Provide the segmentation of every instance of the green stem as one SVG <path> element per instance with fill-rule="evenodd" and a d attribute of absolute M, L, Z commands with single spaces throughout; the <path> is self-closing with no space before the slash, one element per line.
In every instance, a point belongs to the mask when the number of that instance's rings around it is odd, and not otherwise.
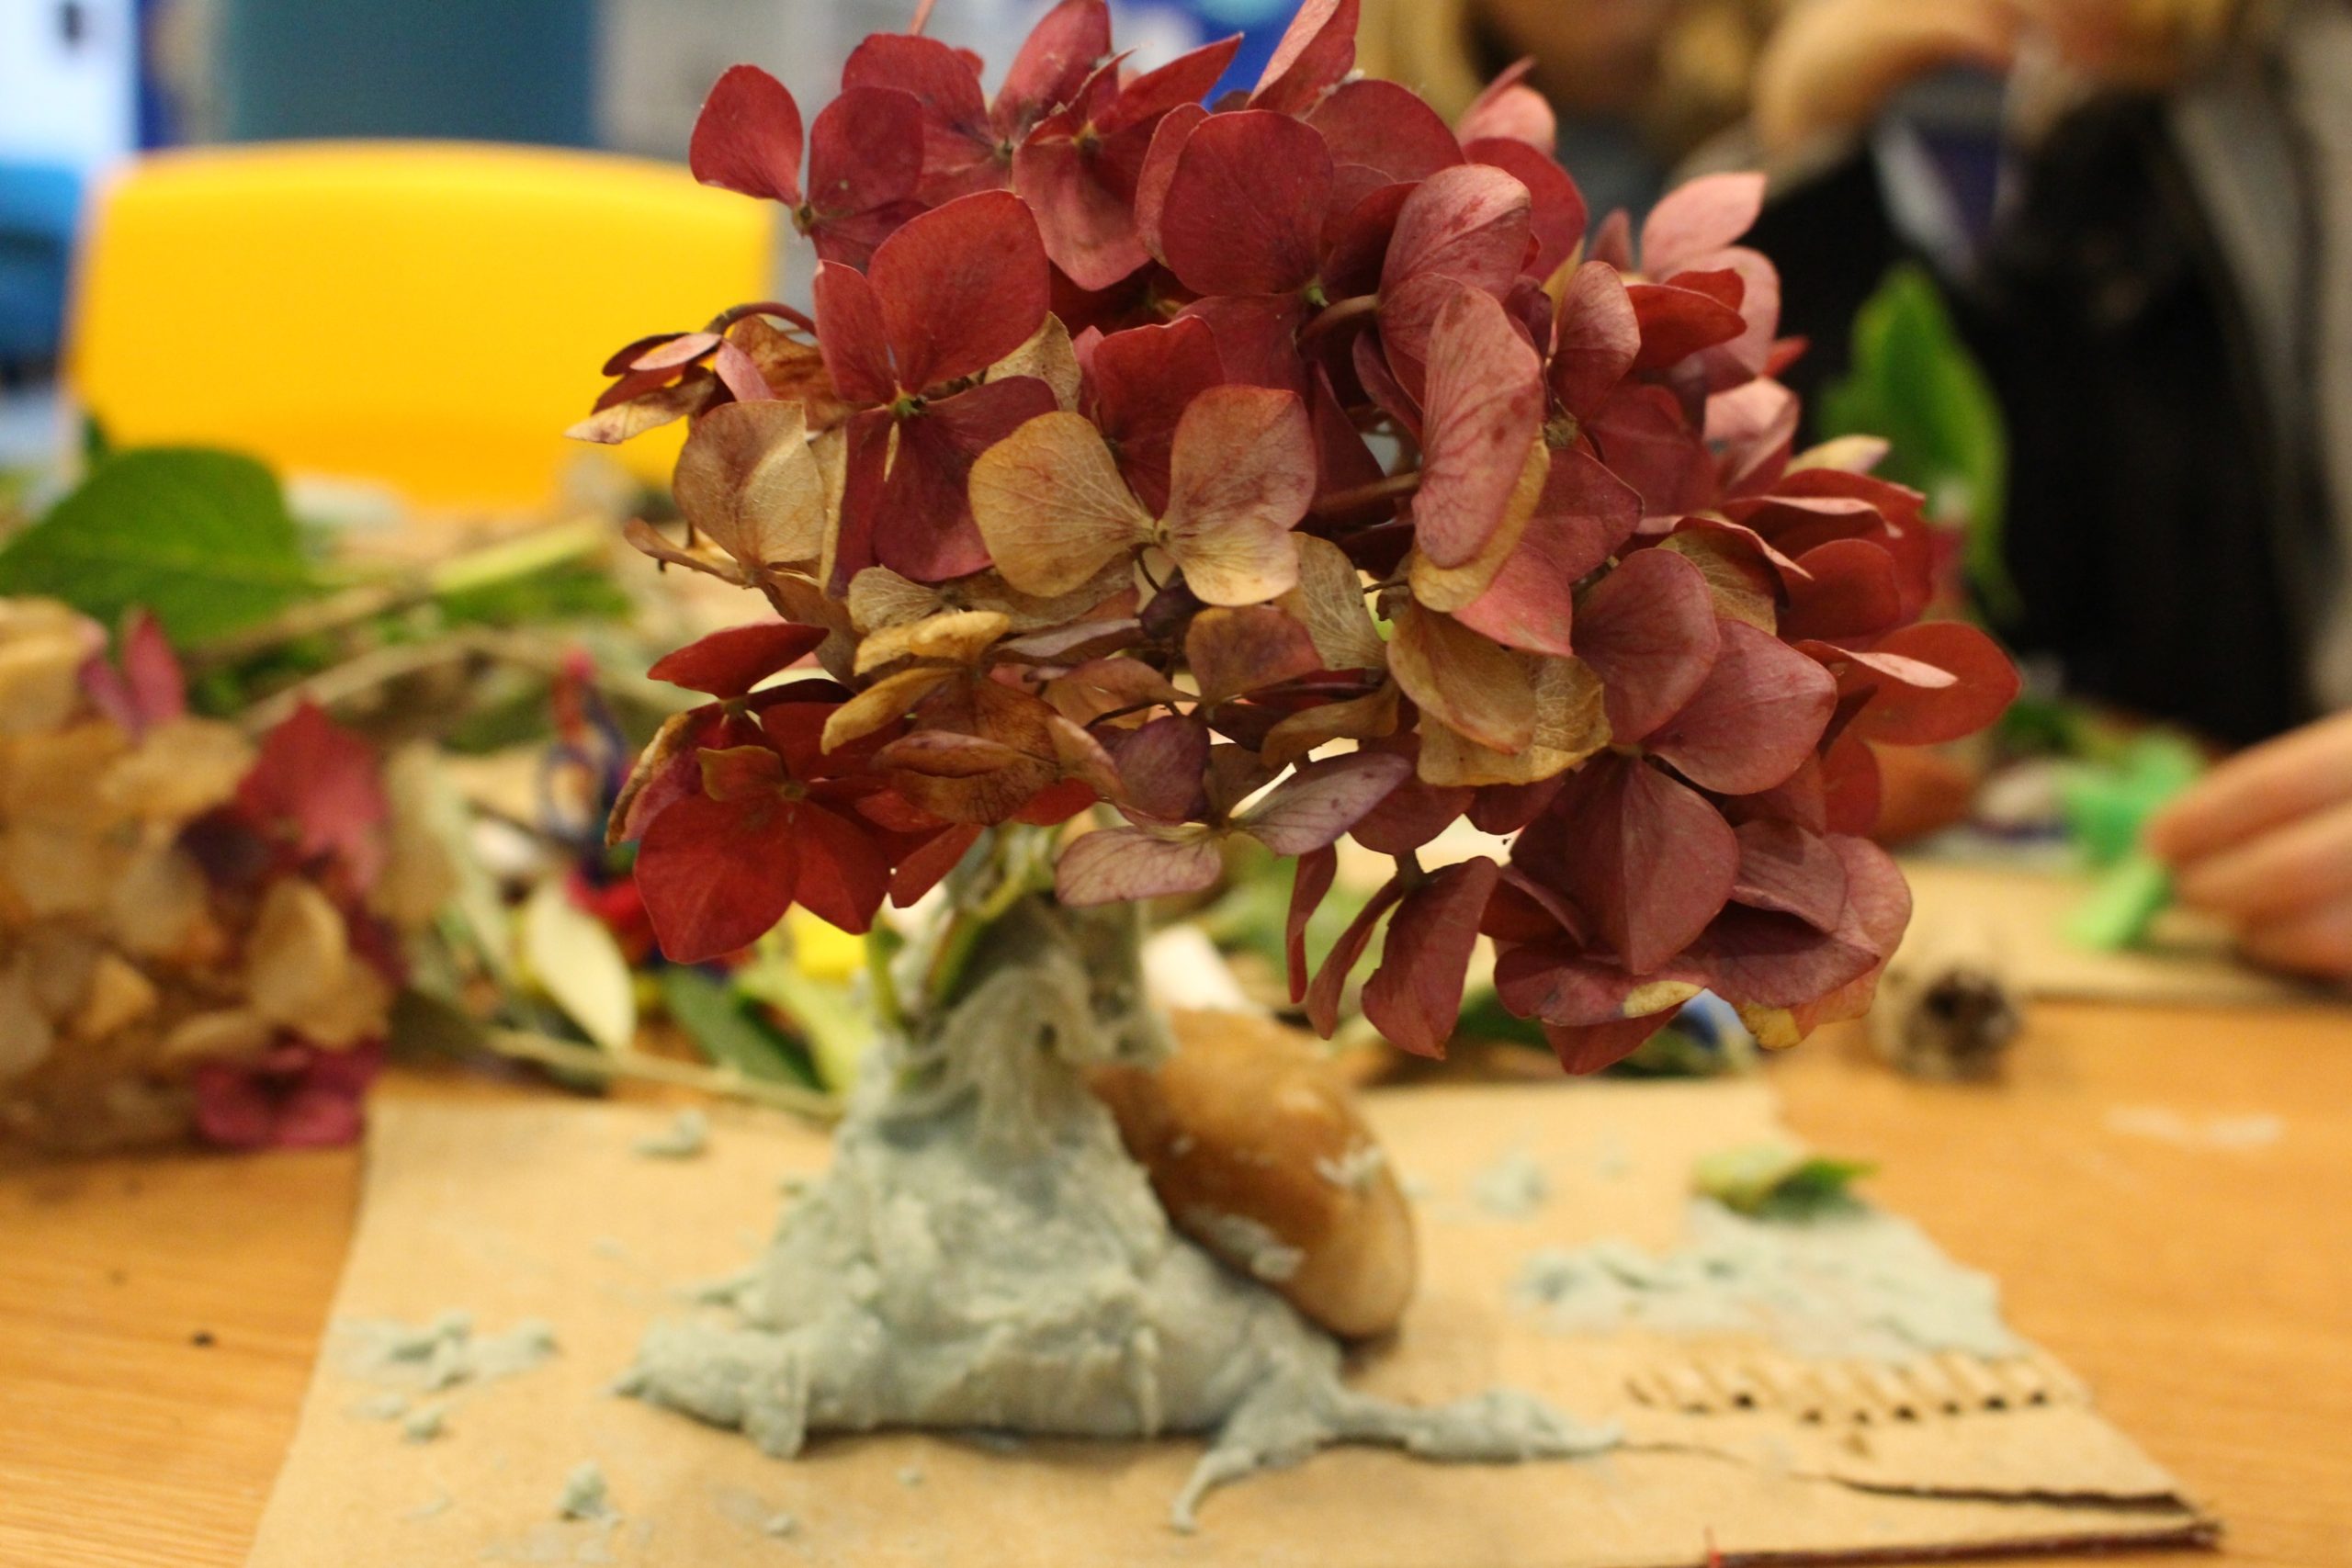
<path fill-rule="evenodd" d="M 611 1052 L 526 1032 L 498 1029 L 483 1031 L 481 1042 L 498 1055 L 605 1080 L 635 1079 L 684 1088 L 717 1097 L 736 1099 L 774 1107 L 827 1123 L 839 1119 L 842 1109 L 831 1096 L 796 1085 L 752 1078 L 731 1068 L 704 1066 L 632 1050 Z"/>

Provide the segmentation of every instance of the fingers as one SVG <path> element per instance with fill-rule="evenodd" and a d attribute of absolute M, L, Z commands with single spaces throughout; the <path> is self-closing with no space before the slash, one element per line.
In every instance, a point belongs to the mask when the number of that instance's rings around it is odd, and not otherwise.
<path fill-rule="evenodd" d="M 1852 131 L 1874 119 L 1892 93 L 1919 76 L 1946 66 L 1973 62 L 2005 71 L 2013 61 L 2018 21 L 2016 0 L 1814 0 L 1792 10 L 1770 40 L 1758 62 L 1754 84 L 1754 123 L 1768 152 L 1786 152 L 1820 135 Z"/>
<path fill-rule="evenodd" d="M 2202 858 L 2181 863 L 2177 874 L 2177 890 L 2182 901 L 2245 922 L 2256 922 L 2352 896 L 2352 799 L 2348 799 Z"/>
<path fill-rule="evenodd" d="M 2352 712 L 2305 727 L 2247 750 L 2223 763 L 2151 819 L 2145 836 L 2148 848 L 2160 858 L 2185 871 L 2195 862 L 2352 796 Z"/>
<path fill-rule="evenodd" d="M 2242 934 L 2241 946 L 2250 959 L 2268 966 L 2332 980 L 2352 979 L 2352 900 L 2344 900 L 2274 920 L 2251 925 Z"/>

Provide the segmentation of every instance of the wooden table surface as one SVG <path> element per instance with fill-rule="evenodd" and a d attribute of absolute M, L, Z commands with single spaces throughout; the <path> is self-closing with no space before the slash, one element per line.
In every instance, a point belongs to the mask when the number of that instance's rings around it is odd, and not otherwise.
<path fill-rule="evenodd" d="M 1824 1036 L 1773 1066 L 1793 1126 L 1822 1147 L 1881 1161 L 1873 1194 L 1924 1223 L 1950 1252 L 2002 1278 L 2013 1324 L 2089 1378 L 2106 1411 L 2227 1519 L 2226 1561 L 2267 1564 L 2352 1563 L 2352 1011 L 2212 1011 L 2049 1005 L 2039 1010 L 2007 1083 L 1987 1089 L 1911 1085 L 1870 1062 L 1852 1033 Z M 359 1156 L 341 1151 L 250 1157 L 161 1156 L 13 1169 L 0 1175 L 0 1563 L 14 1568 L 228 1568 L 242 1562 L 295 1418 L 355 1215 Z M 396 1078 L 389 1092 L 448 1092 Z"/>

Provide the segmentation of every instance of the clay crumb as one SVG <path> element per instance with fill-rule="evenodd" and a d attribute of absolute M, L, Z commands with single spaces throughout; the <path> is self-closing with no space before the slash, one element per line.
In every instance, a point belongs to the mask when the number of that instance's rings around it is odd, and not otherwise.
<path fill-rule="evenodd" d="M 436 1517 L 449 1510 L 455 1501 L 450 1494 L 444 1490 L 436 1493 L 435 1496 L 401 1516 L 406 1521 L 422 1522 Z"/>
<path fill-rule="evenodd" d="M 922 1485 L 925 1480 L 924 1473 L 920 1466 L 909 1465 L 901 1468 L 898 1473 L 898 1479 L 902 1485 L 910 1488 Z"/>
<path fill-rule="evenodd" d="M 614 1517 L 615 1511 L 609 1495 L 607 1481 L 599 1464 L 592 1460 L 582 1461 L 567 1474 L 557 1500 L 556 1510 L 559 1517 L 569 1520 L 599 1520 Z"/>
<path fill-rule="evenodd" d="M 408 1414 L 411 1405 L 407 1397 L 397 1393 L 385 1393 L 368 1397 L 352 1405 L 349 1412 L 355 1418 L 388 1422 L 401 1419 Z"/>
<path fill-rule="evenodd" d="M 678 1111 L 666 1130 L 639 1139 L 634 1145 L 636 1154 L 647 1158 L 681 1160 L 699 1157 L 708 1151 L 710 1128 L 707 1115 L 700 1109 L 690 1108 Z"/>
<path fill-rule="evenodd" d="M 763 1532 L 769 1536 L 782 1539 L 795 1536 L 798 1528 L 798 1521 L 796 1516 L 788 1512 L 778 1512 L 766 1519 L 762 1526 Z"/>
<path fill-rule="evenodd" d="M 1520 1220 L 1530 1218 L 1549 1201 L 1552 1182 L 1543 1166 L 1526 1149 L 1515 1149 L 1501 1156 L 1474 1177 L 1470 1194 L 1475 1203 L 1488 1214 L 1500 1219 Z"/>
<path fill-rule="evenodd" d="M 1335 1188 L 1360 1194 L 1369 1191 L 1386 1163 L 1385 1152 L 1376 1145 L 1366 1143 L 1351 1147 L 1336 1159 L 1317 1158 L 1314 1167 L 1321 1179 Z"/>
<path fill-rule="evenodd" d="M 447 1407 L 439 1403 L 420 1407 L 408 1414 L 402 1423 L 402 1437 L 407 1442 L 417 1443 L 428 1442 L 445 1435 L 447 1428 Z"/>

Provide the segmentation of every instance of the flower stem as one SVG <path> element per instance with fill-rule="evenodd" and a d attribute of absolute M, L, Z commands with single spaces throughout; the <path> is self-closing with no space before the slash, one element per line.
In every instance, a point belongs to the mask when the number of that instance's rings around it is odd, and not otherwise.
<path fill-rule="evenodd" d="M 1296 335 L 1296 343 L 1304 346 L 1343 326 L 1358 322 L 1375 312 L 1381 302 L 1378 294 L 1366 294 L 1342 299 L 1327 306 L 1302 327 Z"/>
<path fill-rule="evenodd" d="M 838 1120 L 842 1107 L 829 1095 L 797 1085 L 751 1077 L 732 1068 L 704 1066 L 634 1050 L 613 1052 L 521 1031 L 495 1029 L 483 1031 L 480 1040 L 498 1055 L 551 1067 L 562 1072 L 610 1080 L 633 1078 L 692 1089 L 714 1096 L 738 1099 L 788 1111 L 825 1123 Z"/>
<path fill-rule="evenodd" d="M 1345 516 L 1412 493 L 1419 488 L 1422 476 L 1419 468 L 1334 493 L 1317 500 L 1312 507 L 1312 514 L 1321 517 Z"/>

